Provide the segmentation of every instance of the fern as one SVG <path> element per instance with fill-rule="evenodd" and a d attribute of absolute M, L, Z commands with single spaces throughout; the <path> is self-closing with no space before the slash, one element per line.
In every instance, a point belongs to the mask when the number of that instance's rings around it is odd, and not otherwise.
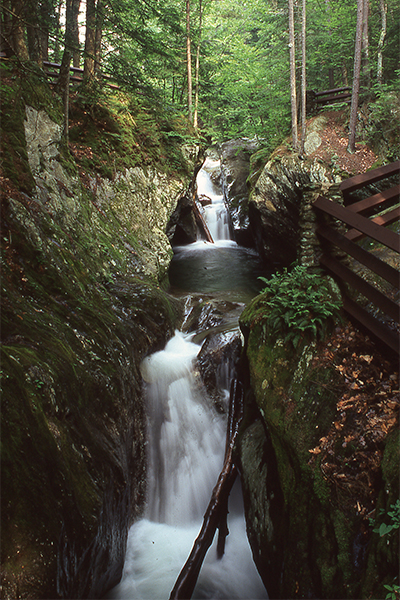
<path fill-rule="evenodd" d="M 259 277 L 266 285 L 262 292 L 264 296 L 262 302 L 265 307 L 265 317 L 268 334 L 278 334 L 295 347 L 305 338 L 311 340 L 323 338 L 331 327 L 340 319 L 341 302 L 340 298 L 334 296 L 327 279 L 323 276 L 321 271 L 309 272 L 305 266 L 297 265 L 290 271 L 286 268 L 281 273 L 272 275 L 270 279 Z"/>

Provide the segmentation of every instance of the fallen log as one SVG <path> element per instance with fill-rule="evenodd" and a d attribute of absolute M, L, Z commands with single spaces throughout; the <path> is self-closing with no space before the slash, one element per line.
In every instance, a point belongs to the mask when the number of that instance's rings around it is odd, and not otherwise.
<path fill-rule="evenodd" d="M 178 577 L 170 596 L 170 600 L 187 600 L 191 598 L 206 554 L 213 541 L 216 530 L 219 527 L 220 535 L 217 552 L 219 558 L 223 555 L 226 536 L 229 532 L 227 526 L 228 498 L 237 475 L 237 470 L 233 461 L 233 451 L 242 417 L 243 390 L 239 382 L 235 381 L 231 387 L 230 400 L 230 407 L 227 434 L 230 438 L 226 449 L 224 465 L 212 494 L 208 507 L 204 516 L 201 530 L 195 541 L 190 554 Z"/>
<path fill-rule="evenodd" d="M 196 203 L 196 201 L 193 201 L 193 209 L 196 221 L 198 226 L 203 232 L 207 241 L 211 243 L 215 243 L 211 235 L 207 225 Z"/>

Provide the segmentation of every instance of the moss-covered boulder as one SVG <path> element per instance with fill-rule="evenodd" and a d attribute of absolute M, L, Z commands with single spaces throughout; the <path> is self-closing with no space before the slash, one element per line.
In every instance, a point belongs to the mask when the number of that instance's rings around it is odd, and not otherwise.
<path fill-rule="evenodd" d="M 243 312 L 240 321 L 246 341 L 244 352 L 249 364 L 249 383 L 254 395 L 248 393 L 247 408 L 247 424 L 242 428 L 238 451 L 245 501 L 247 525 L 254 557 L 270 596 L 274 598 L 343 598 L 382 597 L 383 585 L 395 577 L 396 562 L 393 557 L 398 547 L 393 541 L 385 548 L 372 531 L 366 519 L 349 502 L 342 502 L 333 481 L 324 475 L 323 454 L 314 450 L 335 426 L 341 428 L 337 403 L 343 391 L 338 371 L 333 361 L 319 361 L 320 344 L 303 341 L 295 347 L 269 332 L 265 325 L 265 303 L 261 294 Z M 385 440 L 381 471 L 382 483 L 377 482 L 377 488 L 385 513 L 398 496 L 398 432 Z"/>

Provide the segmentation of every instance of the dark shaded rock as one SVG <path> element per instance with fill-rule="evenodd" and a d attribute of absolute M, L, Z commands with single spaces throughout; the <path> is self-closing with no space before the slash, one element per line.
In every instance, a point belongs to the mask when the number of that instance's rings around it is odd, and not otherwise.
<path fill-rule="evenodd" d="M 166 231 L 168 238 L 172 246 L 186 245 L 195 242 L 197 238 L 197 226 L 195 216 L 193 210 L 193 201 L 189 192 L 179 199 L 177 206 L 168 223 Z"/>
<path fill-rule="evenodd" d="M 222 185 L 225 201 L 227 205 L 233 228 L 234 239 L 240 244 L 246 246 L 253 246 L 252 238 L 248 231 L 249 224 L 248 211 L 248 204 L 249 192 L 247 181 L 250 170 L 250 155 L 257 150 L 259 143 L 255 140 L 244 139 L 231 140 L 221 145 L 220 151 L 221 161 Z"/>
<path fill-rule="evenodd" d="M 240 355 L 241 343 L 239 331 L 235 331 L 223 332 L 209 335 L 204 342 L 197 359 L 198 364 L 201 376 L 209 395 L 219 404 L 226 410 L 226 402 L 222 402 L 226 397 L 223 391 L 221 394 L 221 388 L 229 392 L 229 386 L 233 376 L 236 363 Z"/>
<path fill-rule="evenodd" d="M 335 184 L 331 172 L 323 165 L 312 161 L 302 160 L 296 156 L 287 155 L 276 157 L 268 162 L 256 182 L 250 196 L 249 207 L 249 215 L 250 227 L 255 243 L 256 248 L 260 255 L 266 262 L 284 266 L 288 266 L 297 259 L 302 241 L 304 223 L 300 223 L 304 213 L 304 207 L 318 194 L 318 190 L 325 191 Z"/>

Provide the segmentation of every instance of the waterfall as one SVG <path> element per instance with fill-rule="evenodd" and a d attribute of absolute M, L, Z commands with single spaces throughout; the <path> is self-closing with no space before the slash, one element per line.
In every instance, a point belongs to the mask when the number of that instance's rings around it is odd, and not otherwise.
<path fill-rule="evenodd" d="M 193 335 L 177 332 L 164 349 L 145 359 L 142 364 L 142 373 L 145 384 L 145 395 L 148 414 L 148 498 L 145 517 L 133 525 L 129 533 L 126 558 L 121 583 L 106 597 L 116 599 L 167 600 L 179 573 L 188 556 L 200 529 L 203 515 L 223 464 L 225 445 L 226 417 L 217 412 L 204 390 L 193 366 L 200 347 L 192 342 Z M 268 597 L 254 565 L 246 534 L 239 487 L 231 493 L 229 521 L 230 534 L 227 539 L 225 556 L 217 560 L 215 544 L 209 549 L 192 598 L 256 599 Z"/>
<path fill-rule="evenodd" d="M 220 171 L 220 161 L 207 157 L 204 164 L 197 175 L 196 184 L 197 182 L 197 193 L 199 201 L 202 206 L 203 215 L 211 235 L 214 242 L 222 241 L 231 239 L 229 224 L 229 214 L 226 208 L 221 187 L 212 181 L 212 174 Z"/>

